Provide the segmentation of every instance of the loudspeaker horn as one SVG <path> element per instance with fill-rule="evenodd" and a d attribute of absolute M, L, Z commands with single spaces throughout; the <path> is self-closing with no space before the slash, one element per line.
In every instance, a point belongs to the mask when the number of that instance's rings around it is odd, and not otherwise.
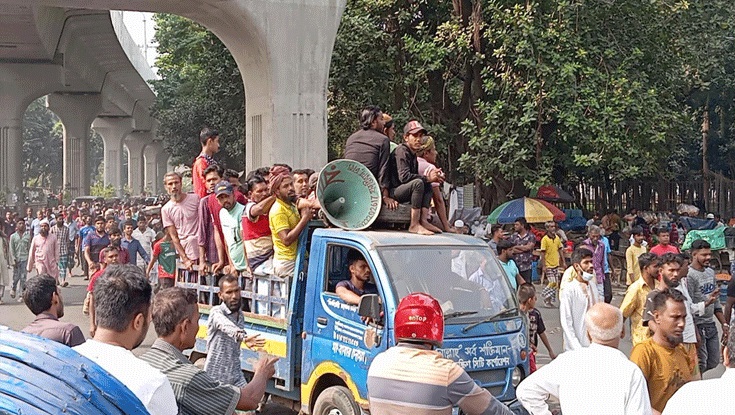
<path fill-rule="evenodd" d="M 381 192 L 377 181 L 370 171 L 362 164 L 352 160 L 340 159 L 329 163 L 320 171 L 316 194 L 317 198 L 328 221 L 335 226 L 348 230 L 361 230 L 370 226 L 379 215 L 381 206 Z"/>

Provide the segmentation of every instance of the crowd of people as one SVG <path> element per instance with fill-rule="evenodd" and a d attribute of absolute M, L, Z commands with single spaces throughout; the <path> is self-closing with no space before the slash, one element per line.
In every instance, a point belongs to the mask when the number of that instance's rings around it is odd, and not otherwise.
<path fill-rule="evenodd" d="M 163 181 L 169 199 L 158 211 L 145 214 L 139 206 L 86 204 L 27 212 L 26 218 L 8 211 L 0 226 L 0 291 L 0 300 L 9 285 L 11 298 L 19 298 L 37 317 L 24 331 L 45 336 L 75 348 L 128 386 L 152 414 L 187 413 L 231 413 L 236 409 L 253 409 L 261 402 L 267 380 L 275 373 L 276 357 L 265 356 L 255 363 L 253 380 L 246 382 L 241 369 L 240 347 L 261 348 L 265 340 L 247 334 L 241 311 L 263 312 L 241 298 L 241 290 L 253 285 L 254 274 L 281 278 L 273 295 L 285 295 L 296 266 L 299 238 L 320 207 L 315 194 L 318 173 L 277 164 L 241 175 L 223 168 L 213 158 L 220 148 L 218 131 L 206 128 L 200 132 L 201 152 L 192 166 L 193 193 L 184 192 L 181 173 L 168 172 Z M 657 244 L 648 251 L 643 228 L 633 225 L 627 254 L 627 292 L 619 308 L 612 307 L 609 254 L 620 238 L 620 227 L 612 214 L 589 225 L 586 238 L 572 251 L 570 267 L 566 262 L 566 237 L 555 222 L 544 223 L 544 233 L 538 240 L 526 220 L 518 217 L 508 238 L 500 225 L 489 227 L 489 242 L 517 294 L 519 309 L 528 316 L 531 350 L 531 375 L 518 387 L 518 398 L 532 414 L 548 414 L 547 395 L 559 396 L 564 414 L 601 413 L 618 414 L 677 413 L 708 392 L 700 375 L 718 365 L 723 344 L 726 366 L 735 367 L 735 351 L 728 321 L 735 298 L 724 310 L 718 299 L 716 279 L 709 265 L 711 250 L 706 240 L 694 241 L 690 253 L 681 253 L 660 230 Z M 360 129 L 347 139 L 344 157 L 364 164 L 378 181 L 384 206 L 393 210 L 401 203 L 410 204 L 410 232 L 425 235 L 458 230 L 448 224 L 444 200 L 438 188 L 445 174 L 437 167 L 435 142 L 417 120 L 408 121 L 403 130 L 403 143 L 391 149 L 395 128 L 393 119 L 376 107 L 366 107 L 360 114 Z M 479 389 L 464 371 L 446 359 L 439 361 L 433 349 L 441 344 L 437 331 L 398 335 L 399 346 L 376 359 L 370 370 L 371 405 L 385 413 L 406 413 L 407 408 L 448 408 L 457 403 L 468 413 L 508 413 L 484 390 Z M 213 307 L 208 318 L 207 355 L 203 370 L 191 363 L 181 352 L 194 346 L 199 320 L 196 295 L 174 286 L 176 279 L 194 272 L 219 275 L 219 304 Z M 441 387 L 452 399 L 436 399 L 436 406 L 406 405 L 389 384 L 406 379 L 414 361 L 420 377 L 422 364 L 441 367 Z M 62 291 L 77 263 L 88 281 L 85 309 L 90 316 L 89 341 L 78 327 L 58 320 L 64 315 Z M 347 259 L 350 278 L 336 285 L 336 294 L 349 304 L 357 304 L 361 295 L 376 292 L 365 258 L 350 254 Z M 565 351 L 557 356 L 547 336 L 532 278 L 536 261 L 540 264 L 541 295 L 546 308 L 559 306 Z M 149 351 L 139 359 L 130 352 L 143 342 L 151 317 L 158 338 Z M 626 319 L 630 319 L 633 350 L 628 358 L 617 350 Z M 423 299 L 409 309 L 441 318 L 434 299 Z M 537 370 L 536 359 L 540 338 L 553 362 Z M 599 400 L 592 392 L 601 386 L 611 393 Z M 267 311 L 282 318 L 284 309 Z M 717 321 L 724 333 L 718 339 Z M 25 281 L 32 269 L 37 275 Z"/>

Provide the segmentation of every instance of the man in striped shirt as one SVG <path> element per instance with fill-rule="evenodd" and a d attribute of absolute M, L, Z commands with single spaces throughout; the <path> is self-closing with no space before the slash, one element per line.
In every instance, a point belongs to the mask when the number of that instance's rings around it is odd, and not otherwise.
<path fill-rule="evenodd" d="M 478 386 L 470 376 L 454 361 L 444 358 L 441 353 L 432 349 L 441 345 L 444 329 L 442 310 L 437 300 L 423 293 L 414 293 L 407 296 L 401 301 L 395 314 L 394 331 L 398 344 L 375 357 L 369 369 L 367 379 L 371 414 L 376 415 L 390 414 L 395 415 L 448 415 L 452 413 L 452 407 L 458 405 L 467 415 L 512 415 L 511 411 L 484 389 Z"/>
<path fill-rule="evenodd" d="M 198 414 L 214 415 L 219 414 L 231 414 L 236 410 L 252 410 L 256 408 L 263 397 L 268 379 L 275 373 L 274 365 L 278 358 L 270 356 L 263 357 L 256 363 L 253 378 L 250 383 L 241 388 L 231 385 L 226 385 L 214 379 L 189 361 L 181 351 L 194 347 L 198 326 L 199 316 L 195 293 L 176 287 L 161 291 L 154 298 L 152 308 L 152 319 L 158 338 L 153 344 L 148 352 L 141 356 L 143 360 L 166 375 L 173 389 L 181 415 Z"/>

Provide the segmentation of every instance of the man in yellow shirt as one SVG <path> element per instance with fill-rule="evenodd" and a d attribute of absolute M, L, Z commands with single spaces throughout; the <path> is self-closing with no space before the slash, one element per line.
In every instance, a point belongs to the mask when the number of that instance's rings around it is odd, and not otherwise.
<path fill-rule="evenodd" d="M 269 224 L 273 238 L 274 258 L 273 264 L 275 275 L 284 278 L 293 277 L 299 237 L 312 216 L 311 208 L 305 207 L 300 214 L 295 205 L 298 198 L 296 194 L 291 175 L 286 171 L 278 171 L 270 180 L 271 192 L 277 197 L 269 212 Z"/>
<path fill-rule="evenodd" d="M 642 254 L 647 252 L 646 247 L 642 245 L 644 238 L 643 229 L 638 226 L 632 228 L 631 233 L 633 237 L 633 244 L 629 246 L 626 252 L 626 267 L 627 271 L 626 280 L 626 285 L 630 286 L 630 285 L 641 277 L 641 267 L 639 267 L 638 259 Z"/>
<path fill-rule="evenodd" d="M 638 365 L 646 379 L 652 407 L 654 414 L 662 412 L 670 398 L 685 384 L 693 379 L 693 374 L 696 362 L 689 355 L 682 344 L 686 315 L 685 299 L 682 293 L 674 289 L 664 289 L 652 297 L 652 314 L 651 321 L 655 323 L 655 332 L 652 337 L 634 346 L 629 359 Z"/>
<path fill-rule="evenodd" d="M 648 294 L 656 287 L 656 281 L 659 272 L 660 260 L 655 254 L 649 253 L 644 253 L 637 259 L 640 264 L 642 272 L 641 277 L 628 287 L 626 294 L 620 306 L 624 319 L 630 318 L 631 322 L 631 339 L 633 346 L 643 342 L 649 338 L 648 327 L 643 325 L 642 320 Z"/>
<path fill-rule="evenodd" d="M 559 277 L 560 271 L 565 264 L 563 253 L 563 245 L 560 238 L 556 233 L 557 226 L 555 222 L 551 221 L 545 224 L 546 234 L 542 239 L 540 249 L 541 250 L 540 261 L 542 265 L 542 274 L 548 279 L 548 284 L 542 292 L 544 299 L 544 304 L 548 307 L 552 307 L 554 299 L 556 298 L 559 285 Z"/>

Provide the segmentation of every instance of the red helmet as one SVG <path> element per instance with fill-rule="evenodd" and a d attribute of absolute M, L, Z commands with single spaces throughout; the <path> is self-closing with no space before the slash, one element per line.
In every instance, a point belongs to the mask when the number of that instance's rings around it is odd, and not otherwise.
<path fill-rule="evenodd" d="M 395 337 L 397 341 L 420 341 L 433 344 L 438 347 L 442 345 L 444 330 L 444 322 L 443 313 L 439 303 L 436 299 L 425 293 L 412 293 L 403 298 L 400 302 L 396 311 L 394 321 L 395 329 Z"/>

